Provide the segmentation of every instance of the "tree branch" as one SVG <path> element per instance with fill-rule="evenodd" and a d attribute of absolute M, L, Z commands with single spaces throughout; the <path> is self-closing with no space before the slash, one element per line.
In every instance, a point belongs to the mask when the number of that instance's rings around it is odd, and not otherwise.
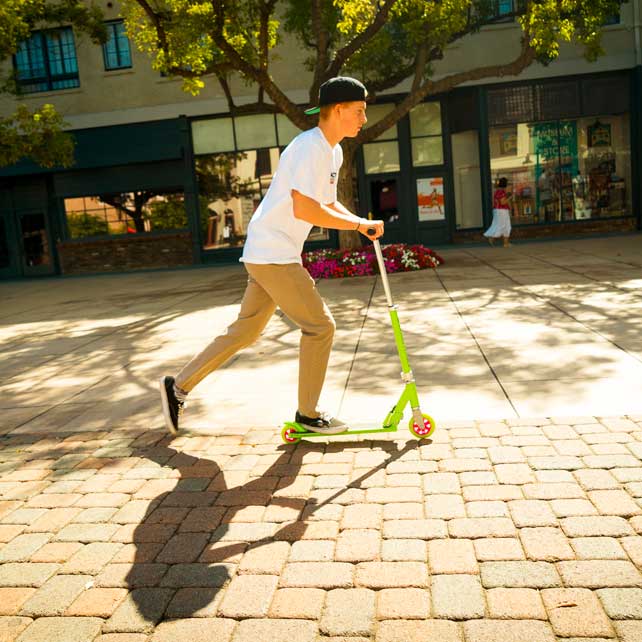
<path fill-rule="evenodd" d="M 369 92 L 369 96 L 373 96 L 380 92 L 381 92 L 396 86 L 408 77 L 412 72 L 415 66 L 414 60 L 412 63 L 400 68 L 393 74 L 386 78 L 375 81 L 368 81 L 365 83 Z"/>
<path fill-rule="evenodd" d="M 246 76 L 260 83 L 262 70 L 256 67 L 242 57 L 238 52 L 227 40 L 223 32 L 224 26 L 224 4 L 223 0 L 212 0 L 212 5 L 214 12 L 214 28 L 212 34 L 214 42 L 223 52 L 229 61 L 232 67 Z"/>
<path fill-rule="evenodd" d="M 302 109 L 292 102 L 270 77 L 266 69 L 258 68 L 243 58 L 227 40 L 223 32 L 224 26 L 224 0 L 211 0 L 214 11 L 214 27 L 212 31 L 212 36 L 215 43 L 223 52 L 232 68 L 244 76 L 260 85 L 279 109 L 297 126 L 302 129 L 308 129 L 313 126 L 312 119 L 305 116 Z M 236 107 L 237 114 L 240 107 Z"/>
<path fill-rule="evenodd" d="M 372 141 L 403 117 L 415 106 L 421 102 L 427 95 L 444 93 L 465 82 L 491 77 L 500 77 L 512 75 L 517 75 L 535 61 L 537 52 L 530 46 L 527 34 L 522 38 L 522 47 L 519 56 L 510 63 L 481 67 L 467 71 L 452 74 L 437 81 L 427 80 L 415 91 L 411 92 L 398 104 L 396 108 L 375 124 L 361 131 L 359 135 L 354 139 L 357 144 L 361 144 Z"/>
<path fill-rule="evenodd" d="M 251 114 L 274 113 L 282 113 L 282 110 L 275 105 L 274 104 L 259 101 L 252 103 L 248 103 L 241 105 L 235 105 L 233 111 L 230 111 L 230 115 L 234 116 Z"/>
<path fill-rule="evenodd" d="M 162 19 L 152 8 L 146 0 L 137 0 L 138 3 L 143 9 L 154 26 L 157 34 L 159 48 L 163 50 L 167 54 L 169 53 L 166 33 L 162 23 Z"/>
<path fill-rule="evenodd" d="M 270 16 L 274 8 L 276 0 L 267 0 L 267 2 L 262 2 L 260 9 L 260 20 L 259 43 L 259 65 L 262 70 L 267 70 L 268 66 L 268 25 Z"/>
<path fill-rule="evenodd" d="M 220 73 L 216 73 L 217 78 L 222 89 L 226 97 L 230 113 L 234 113 L 236 108 L 232 94 L 227 79 L 224 75 Z"/>
<path fill-rule="evenodd" d="M 370 95 L 390 89 L 401 83 L 415 71 L 415 82 L 417 77 L 416 72 L 421 69 L 416 57 L 412 63 L 400 68 L 393 74 L 386 78 L 375 81 L 368 81 L 367 85 Z M 503 21 L 508 17 L 517 17 L 524 14 L 523 10 L 509 14 L 473 21 L 470 18 L 470 7 L 469 9 L 469 21 L 466 28 L 452 34 L 445 45 L 449 45 L 482 27 L 498 23 Z M 427 53 L 423 62 L 423 66 L 432 61 L 443 58 L 443 49 L 436 47 L 430 50 L 426 49 Z"/>
<path fill-rule="evenodd" d="M 356 36 L 336 53 L 325 74 L 323 75 L 327 78 L 337 76 L 345 63 L 359 48 L 373 38 L 381 29 L 386 23 L 391 8 L 396 0 L 384 0 L 380 7 L 378 12 L 374 19 L 367 28 Z"/>
<path fill-rule="evenodd" d="M 453 33 L 447 43 L 451 43 L 466 35 L 471 33 L 485 26 L 489 26 L 495 24 L 500 24 L 506 22 L 511 18 L 517 18 L 522 16 L 526 13 L 526 9 L 509 13 L 507 13 L 473 20 L 469 9 L 469 17 L 467 25 L 463 30 Z"/>
<path fill-rule="evenodd" d="M 319 87 L 323 81 L 323 76 L 328 64 L 328 57 L 329 35 L 323 24 L 321 4 L 322 0 L 312 0 L 311 15 L 312 30 L 315 36 L 315 45 L 317 53 L 313 81 L 310 88 L 309 99 L 310 104 L 314 103 L 317 98 Z"/>
<path fill-rule="evenodd" d="M 425 42 L 420 45 L 415 58 L 415 73 L 411 89 L 411 93 L 417 91 L 421 85 L 422 80 L 427 62 L 428 50 L 427 44 Z"/>

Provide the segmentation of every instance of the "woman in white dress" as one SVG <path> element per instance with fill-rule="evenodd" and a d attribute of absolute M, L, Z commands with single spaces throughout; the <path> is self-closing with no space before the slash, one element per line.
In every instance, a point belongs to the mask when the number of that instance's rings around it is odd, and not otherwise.
<path fill-rule="evenodd" d="M 494 239 L 503 238 L 503 246 L 507 247 L 511 246 L 509 240 L 511 231 L 510 210 L 509 202 L 511 197 L 506 191 L 507 183 L 507 178 L 503 177 L 498 180 L 497 187 L 493 196 L 493 218 L 491 226 L 484 234 L 490 245 L 494 245 Z"/>

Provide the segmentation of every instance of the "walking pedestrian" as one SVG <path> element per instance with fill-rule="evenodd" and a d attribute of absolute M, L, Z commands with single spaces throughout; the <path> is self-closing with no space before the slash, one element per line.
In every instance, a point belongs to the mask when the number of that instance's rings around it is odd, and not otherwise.
<path fill-rule="evenodd" d="M 509 239 L 511 234 L 510 203 L 511 197 L 506 189 L 508 184 L 506 177 L 501 177 L 498 181 L 493 196 L 493 219 L 490 227 L 484 234 L 491 246 L 494 244 L 494 239 L 503 238 L 503 247 L 510 247 Z"/>

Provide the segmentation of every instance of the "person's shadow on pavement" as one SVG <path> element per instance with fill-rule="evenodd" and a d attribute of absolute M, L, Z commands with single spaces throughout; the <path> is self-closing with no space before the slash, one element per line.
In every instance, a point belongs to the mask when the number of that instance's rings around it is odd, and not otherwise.
<path fill-rule="evenodd" d="M 114 613 L 108 629 L 123 632 L 151 632 L 162 618 L 215 617 L 218 606 L 217 593 L 235 573 L 236 563 L 248 548 L 256 548 L 278 540 L 296 541 L 304 535 L 309 515 L 342 494 L 348 488 L 359 488 L 362 481 L 418 445 L 413 440 L 380 464 L 318 504 L 311 498 L 294 496 L 287 488 L 294 483 L 303 463 L 303 454 L 311 452 L 324 452 L 325 444 L 306 444 L 301 451 L 291 446 L 280 446 L 277 450 L 278 457 L 263 473 L 244 484 L 228 488 L 221 467 L 213 460 L 182 453 L 169 446 L 157 445 L 138 451 L 135 455 L 177 472 L 178 476 L 155 479 L 146 483 L 138 497 L 150 503 L 144 516 L 134 531 L 132 540 L 135 547 L 133 564 L 126 577 L 130 606 L 135 606 L 136 614 L 129 608 Z M 286 511 L 288 521 L 278 523 L 262 522 L 258 516 L 267 508 Z M 342 446 L 353 447 L 355 442 L 345 442 Z M 168 489 L 154 493 L 154 487 Z M 225 471 L 233 476 L 235 471 Z"/>

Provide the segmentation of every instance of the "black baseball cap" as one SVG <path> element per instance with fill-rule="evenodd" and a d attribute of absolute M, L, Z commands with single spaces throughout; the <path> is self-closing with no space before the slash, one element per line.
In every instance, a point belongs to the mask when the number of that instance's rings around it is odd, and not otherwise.
<path fill-rule="evenodd" d="M 320 85 L 319 92 L 318 106 L 310 108 L 305 110 L 305 114 L 308 115 L 319 113 L 320 107 L 331 104 L 366 100 L 368 93 L 364 85 L 359 81 L 350 77 L 333 77 Z"/>

